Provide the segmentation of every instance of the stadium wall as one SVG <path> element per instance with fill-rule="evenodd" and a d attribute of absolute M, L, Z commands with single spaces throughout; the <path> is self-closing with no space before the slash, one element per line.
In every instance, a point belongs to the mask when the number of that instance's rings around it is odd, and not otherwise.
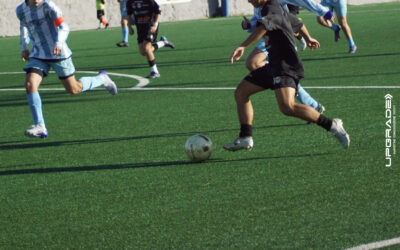
<path fill-rule="evenodd" d="M 220 14 L 221 0 L 158 0 L 161 6 L 162 12 L 161 21 L 175 21 L 199 19 L 212 17 Z M 98 24 L 96 17 L 96 13 L 95 0 L 52 0 L 62 9 L 65 18 L 72 30 L 84 30 L 97 28 Z M 15 8 L 24 0 L 0 0 L 0 26 L 0 37 L 9 36 L 14 36 L 19 34 L 19 22 L 15 14 Z M 110 23 L 110 27 L 116 27 L 120 26 L 120 12 L 117 0 L 108 0 L 105 9 L 106 16 Z M 245 0 L 229 0 L 229 15 L 253 14 L 253 7 Z M 371 3 L 394 2 L 392 1 L 400 2 L 400 0 L 348 0 L 348 4 L 366 4 Z"/>

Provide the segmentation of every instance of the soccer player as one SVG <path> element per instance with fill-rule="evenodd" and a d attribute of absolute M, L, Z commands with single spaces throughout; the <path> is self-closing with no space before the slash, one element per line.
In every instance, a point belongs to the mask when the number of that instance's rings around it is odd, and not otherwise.
<path fill-rule="evenodd" d="M 122 41 L 117 43 L 116 45 L 119 47 L 125 47 L 129 46 L 128 39 L 129 41 L 129 32 L 128 23 L 129 17 L 127 13 L 126 2 L 126 0 L 118 0 L 120 7 L 121 15 L 121 19 L 122 37 Z"/>
<path fill-rule="evenodd" d="M 249 71 L 253 71 L 259 68 L 264 66 L 268 62 L 267 58 L 268 54 L 268 48 L 266 48 L 265 41 L 263 37 L 261 37 L 257 45 L 246 59 L 246 66 Z M 322 113 L 325 111 L 325 107 L 318 103 L 299 83 L 298 85 L 296 98 L 300 103 L 311 106 L 319 112 Z M 261 8 L 254 8 L 254 14 L 250 21 L 244 15 L 244 20 L 242 23 L 242 28 L 250 32 L 254 31 L 257 25 L 257 20 L 262 18 L 261 13 Z M 305 47 L 308 44 L 304 41 Z M 302 34 L 296 33 L 300 36 Z M 303 41 L 305 39 L 302 37 Z"/>
<path fill-rule="evenodd" d="M 99 29 L 103 28 L 101 27 L 108 28 L 109 24 L 106 19 L 105 17 L 105 13 L 104 9 L 105 9 L 104 5 L 106 4 L 106 0 L 96 0 L 97 18 L 99 21 L 99 25 L 98 29 Z"/>
<path fill-rule="evenodd" d="M 165 36 L 161 36 L 160 41 L 156 42 L 157 38 L 161 13 L 159 6 L 155 0 L 127 0 L 127 12 L 129 17 L 129 24 L 130 34 L 133 35 L 132 20 L 131 16 L 134 15 L 134 22 L 137 28 L 138 38 L 137 37 L 140 54 L 146 57 L 150 68 L 150 73 L 146 78 L 157 78 L 161 77 L 156 64 L 155 61 L 154 51 L 165 46 L 167 47 L 174 48 L 174 45 L 170 42 L 169 42 Z"/>
<path fill-rule="evenodd" d="M 294 30 L 301 30 L 303 36 L 311 48 L 319 48 L 318 41 L 310 37 L 304 26 L 296 17 L 292 18 L 282 7 L 276 0 L 247 0 L 255 7 L 262 7 L 261 13 L 263 18 L 253 33 L 238 47 L 234 51 L 231 56 L 231 64 L 240 59 L 245 52 L 245 48 L 264 36 L 267 48 L 269 45 L 269 65 L 257 69 L 246 76 L 237 87 L 235 91 L 235 97 L 240 125 L 241 125 L 239 137 L 232 142 L 224 145 L 224 149 L 232 151 L 244 149 L 251 149 L 254 145 L 252 134 L 252 126 L 254 113 L 252 105 L 249 98 L 251 95 L 269 88 L 274 91 L 277 102 L 281 112 L 286 115 L 296 117 L 310 122 L 315 123 L 329 131 L 338 139 L 344 148 L 348 148 L 350 143 L 350 138 L 344 129 L 342 120 L 338 119 L 329 119 L 308 105 L 300 104 L 295 103 L 295 97 L 296 89 L 300 79 L 304 77 L 304 68 L 295 48 L 295 41 L 293 36 Z"/>
<path fill-rule="evenodd" d="M 339 25 L 335 24 L 330 20 L 326 20 L 322 18 L 317 17 L 318 22 L 322 25 L 328 27 L 334 31 L 334 40 L 337 42 L 340 38 L 340 31 L 342 28 L 344 33 L 347 38 L 349 47 L 349 53 L 353 54 L 357 51 L 357 47 L 353 39 L 351 30 L 349 25 L 348 25 L 346 16 L 347 14 L 347 5 L 346 0 L 321 0 L 321 4 L 335 11 L 338 19 Z"/>
<path fill-rule="evenodd" d="M 66 42 L 69 32 L 69 28 L 63 17 L 61 10 L 50 0 L 26 0 L 16 8 L 16 14 L 20 22 L 20 43 L 22 60 L 30 62 L 24 68 L 26 75 L 25 86 L 29 105 L 34 124 L 24 132 L 26 136 L 44 138 L 48 136 L 48 132 L 46 128 L 42 112 L 42 102 L 38 90 L 43 78 L 48 75 L 50 68 L 53 68 L 68 93 L 73 94 L 78 94 L 102 85 L 113 95 L 117 93 L 117 88 L 114 82 L 110 79 L 105 71 L 100 71 L 98 75 L 93 77 L 81 77 L 78 82 L 74 77 L 75 69 L 71 57 L 73 55 Z M 28 45 L 31 40 L 33 49 L 29 52 Z"/>

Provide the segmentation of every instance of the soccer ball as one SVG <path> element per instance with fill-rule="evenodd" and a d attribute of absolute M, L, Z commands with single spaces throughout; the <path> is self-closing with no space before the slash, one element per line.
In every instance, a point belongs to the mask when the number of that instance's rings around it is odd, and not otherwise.
<path fill-rule="evenodd" d="M 201 162 L 207 160 L 210 156 L 212 152 L 212 141 L 207 136 L 200 134 L 196 134 L 188 138 L 185 144 L 185 150 L 187 155 L 192 161 L 197 162 Z"/>

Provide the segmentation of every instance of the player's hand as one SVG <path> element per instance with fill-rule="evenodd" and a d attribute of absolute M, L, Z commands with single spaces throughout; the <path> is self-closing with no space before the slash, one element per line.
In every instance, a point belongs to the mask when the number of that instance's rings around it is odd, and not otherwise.
<path fill-rule="evenodd" d="M 134 35 L 134 30 L 132 26 L 130 26 L 129 29 L 129 33 L 131 36 Z"/>
<path fill-rule="evenodd" d="M 21 57 L 23 61 L 29 61 L 29 57 L 30 53 L 29 50 L 25 50 L 21 52 Z"/>
<path fill-rule="evenodd" d="M 61 54 L 62 49 L 61 48 L 60 46 L 56 45 L 53 49 L 53 55 L 55 56 Z"/>
<path fill-rule="evenodd" d="M 233 52 L 230 58 L 230 60 L 231 64 L 232 64 L 237 61 L 243 56 L 245 49 L 244 47 L 240 46 L 236 48 Z"/>
<path fill-rule="evenodd" d="M 155 34 L 157 31 L 157 25 L 154 25 L 150 27 L 150 32 L 151 34 Z"/>
<path fill-rule="evenodd" d="M 320 48 L 320 43 L 316 40 L 317 39 L 311 38 L 307 41 L 307 45 L 310 49 L 311 50 L 315 50 L 319 48 Z"/>
<path fill-rule="evenodd" d="M 241 26 L 242 24 L 242 29 L 245 30 L 251 29 L 250 28 L 250 21 L 245 17 L 247 16 L 243 16 L 244 20 L 243 19 Z"/>

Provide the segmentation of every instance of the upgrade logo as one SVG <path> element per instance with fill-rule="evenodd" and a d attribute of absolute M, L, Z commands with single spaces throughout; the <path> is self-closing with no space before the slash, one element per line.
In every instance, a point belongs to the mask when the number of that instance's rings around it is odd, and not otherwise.
<path fill-rule="evenodd" d="M 393 163 L 393 157 L 396 153 L 396 111 L 395 106 L 393 103 L 393 96 L 389 94 L 388 94 L 386 95 L 385 96 L 385 166 L 387 167 L 391 167 Z"/>

